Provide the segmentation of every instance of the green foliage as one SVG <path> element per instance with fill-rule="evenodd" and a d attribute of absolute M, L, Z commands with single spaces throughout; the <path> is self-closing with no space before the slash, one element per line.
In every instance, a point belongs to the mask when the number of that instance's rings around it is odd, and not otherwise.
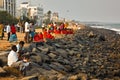
<path fill-rule="evenodd" d="M 35 24 L 36 22 L 36 20 L 34 19 L 29 19 L 28 17 L 24 16 L 23 15 L 22 19 L 19 20 L 22 21 L 27 22 L 25 21 L 30 22 L 31 22 Z"/>
<path fill-rule="evenodd" d="M 6 12 L 8 11 L 0 11 L 0 21 L 4 23 L 4 24 L 8 23 L 12 24 L 10 23 L 17 23 L 19 21 L 17 19 L 8 13 Z"/>
<path fill-rule="evenodd" d="M 53 21 L 49 20 L 51 19 L 51 13 L 53 13 L 49 10 L 47 13 L 47 19 L 46 19 L 42 22 L 45 23 L 47 25 Z"/>
<path fill-rule="evenodd" d="M 51 19 L 46 19 L 42 22 L 45 23 L 47 26 L 50 22 L 51 23 L 53 22 L 49 20 Z"/>

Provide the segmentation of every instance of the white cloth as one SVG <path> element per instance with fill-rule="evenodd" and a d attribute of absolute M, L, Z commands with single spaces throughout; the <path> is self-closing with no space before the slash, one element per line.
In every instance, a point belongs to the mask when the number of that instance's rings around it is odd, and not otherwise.
<path fill-rule="evenodd" d="M 17 52 L 21 51 L 19 50 L 24 50 L 24 48 L 21 49 L 20 45 L 18 44 L 16 46 L 17 48 Z"/>
<path fill-rule="evenodd" d="M 28 22 L 25 22 L 25 32 L 29 32 L 30 30 L 30 26 Z"/>
<path fill-rule="evenodd" d="M 10 66 L 15 62 L 17 62 L 18 58 L 17 53 L 14 51 L 12 49 L 8 55 L 8 66 Z"/>
<path fill-rule="evenodd" d="M 6 33 L 12 32 L 11 31 L 10 25 L 7 25 L 6 28 Z"/>

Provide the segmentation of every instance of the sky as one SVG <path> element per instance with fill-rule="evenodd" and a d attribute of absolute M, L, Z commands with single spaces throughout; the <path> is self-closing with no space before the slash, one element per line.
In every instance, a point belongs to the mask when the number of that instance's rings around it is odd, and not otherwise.
<path fill-rule="evenodd" d="M 44 8 L 44 13 L 45 13 L 50 10 L 50 11 L 54 12 L 58 12 L 59 13 L 59 17 L 61 18 L 72 19 L 70 20 L 85 21 L 100 22 L 109 22 L 120 23 L 120 0 L 16 0 L 17 2 L 17 6 L 22 2 L 24 2 L 29 1 L 32 5 L 36 5 L 41 6 Z"/>

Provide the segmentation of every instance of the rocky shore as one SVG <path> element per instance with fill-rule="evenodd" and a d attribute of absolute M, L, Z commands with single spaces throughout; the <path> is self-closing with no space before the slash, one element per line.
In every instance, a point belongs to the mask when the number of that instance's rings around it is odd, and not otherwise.
<path fill-rule="evenodd" d="M 26 47 L 27 52 L 26 54 L 30 55 L 31 61 L 30 69 L 28 70 L 27 71 L 27 75 L 24 77 L 19 77 L 17 73 L 17 77 L 15 74 L 9 74 L 9 76 L 8 75 L 7 71 L 2 67 L 5 66 L 7 59 L 7 53 L 9 52 L 1 52 L 2 55 L 0 55 L 0 66 L 1 64 L 0 71 L 0 76 L 2 77 L 14 77 L 15 80 L 119 80 L 120 78 L 120 35 L 113 31 L 105 29 L 100 29 L 88 27 L 86 25 L 85 29 L 81 29 L 76 31 L 75 34 L 69 35 L 63 35 L 63 38 L 52 40 L 47 40 L 47 42 L 41 43 L 31 43 L 29 47 L 27 49 Z"/>

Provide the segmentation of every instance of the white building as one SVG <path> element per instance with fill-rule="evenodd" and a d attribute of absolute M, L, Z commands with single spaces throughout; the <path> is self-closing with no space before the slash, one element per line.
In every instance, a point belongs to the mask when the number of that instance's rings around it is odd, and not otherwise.
<path fill-rule="evenodd" d="M 29 18 L 31 19 L 33 19 L 37 20 L 39 26 L 40 25 L 42 24 L 43 16 L 43 8 L 42 8 L 35 6 L 30 6 L 28 7 L 29 13 Z"/>
<path fill-rule="evenodd" d="M 43 8 L 36 6 L 31 6 L 28 2 L 24 2 L 22 3 L 21 3 L 19 8 L 17 9 L 19 10 L 17 10 L 20 17 L 20 19 L 23 15 L 29 18 L 29 19 L 33 19 L 37 20 L 37 24 L 40 25 L 42 25 L 43 15 Z M 20 13 L 21 14 L 19 14 L 19 13 Z"/>
<path fill-rule="evenodd" d="M 4 10 L 4 0 L 0 0 L 0 9 L 1 11 Z"/>
<path fill-rule="evenodd" d="M 16 9 L 16 0 L 0 0 L 0 10 L 2 10 L 6 11 L 11 14 L 11 15 L 15 17 Z"/>
<path fill-rule="evenodd" d="M 55 22 L 57 22 L 59 18 L 58 12 L 54 12 L 53 14 L 52 12 L 52 20 Z"/>
<path fill-rule="evenodd" d="M 29 3 L 27 2 L 23 2 L 23 4 L 22 2 L 18 8 L 17 7 L 17 12 L 16 17 L 20 19 L 23 19 L 23 16 L 26 16 L 27 18 L 28 14 L 28 9 Z"/>

